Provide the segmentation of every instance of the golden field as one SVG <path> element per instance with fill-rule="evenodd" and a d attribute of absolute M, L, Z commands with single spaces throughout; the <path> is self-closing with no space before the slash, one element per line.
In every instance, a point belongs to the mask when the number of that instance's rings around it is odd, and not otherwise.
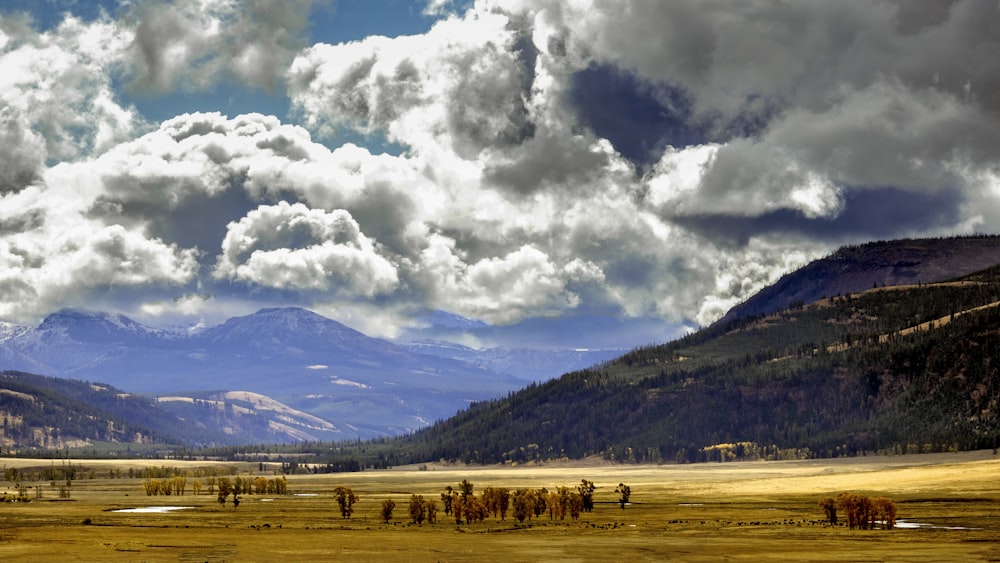
<path fill-rule="evenodd" d="M 515 467 L 422 466 L 356 473 L 288 476 L 289 495 L 243 495 L 239 508 L 219 505 L 214 494 L 192 495 L 191 484 L 200 468 L 234 469 L 240 477 L 274 477 L 272 465 L 261 472 L 258 464 L 131 460 L 124 461 L 0 459 L 0 465 L 26 473 L 70 462 L 77 471 L 66 500 L 59 497 L 60 482 L 22 481 L 32 502 L 0 503 L 0 560 L 5 561 L 508 561 L 805 561 L 1000 561 L 1000 460 L 989 451 L 821 460 L 674 465 L 617 465 L 586 461 Z M 596 483 L 595 508 L 578 519 L 550 520 L 547 515 L 518 524 L 510 517 L 460 526 L 441 512 L 437 524 L 409 525 L 407 507 L 411 493 L 439 501 L 441 491 L 465 479 L 473 483 L 477 493 L 489 486 L 520 488 L 575 486 L 584 478 Z M 844 491 L 891 498 L 897 502 L 900 521 L 921 527 L 889 530 L 854 530 L 826 525 L 817 499 Z M 108 472 L 149 467 L 174 467 L 189 473 L 187 495 L 145 496 L 140 478 L 108 478 Z M 350 520 L 341 519 L 332 491 L 338 486 L 349 486 L 361 497 Z M 187 508 L 168 513 L 121 513 L 114 509 L 179 505 Z M 620 510 L 614 490 L 620 481 L 632 487 L 631 505 Z M 393 521 L 385 525 L 379 515 L 383 499 L 396 501 Z M 0 481 L 0 492 L 17 495 L 15 483 Z"/>

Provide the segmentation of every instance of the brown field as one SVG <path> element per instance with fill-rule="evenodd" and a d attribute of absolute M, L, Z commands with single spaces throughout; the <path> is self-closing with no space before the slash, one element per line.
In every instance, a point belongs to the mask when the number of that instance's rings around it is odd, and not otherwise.
<path fill-rule="evenodd" d="M 0 503 L 0 560 L 5 561 L 502 561 L 761 561 L 1000 561 L 1000 459 L 987 452 L 801 461 L 649 466 L 610 465 L 596 462 L 569 462 L 527 467 L 462 467 L 434 465 L 345 474 L 288 476 L 290 496 L 244 495 L 240 508 L 220 507 L 212 494 L 192 495 L 190 486 L 184 496 L 145 496 L 139 478 L 107 479 L 108 469 L 153 465 L 147 461 L 73 461 L 79 476 L 71 485 L 70 499 L 59 500 L 58 482 L 25 482 L 42 488 L 41 499 L 29 488 L 29 503 Z M 512 488 L 574 486 L 586 477 L 597 485 L 595 511 L 581 515 L 580 521 L 535 519 L 518 526 L 511 517 L 458 526 L 442 513 L 438 524 L 408 525 L 407 504 L 411 493 L 437 499 L 444 487 L 468 478 L 479 491 L 490 485 Z M 900 520 L 934 526 L 863 531 L 825 525 L 817 499 L 847 491 L 892 498 L 898 503 Z M 332 491 L 338 484 L 353 488 L 361 497 L 351 520 L 341 520 Z M 165 505 L 192 507 L 167 514 L 119 513 L 113 509 Z M 0 458 L 2 467 L 49 468 L 51 461 Z M 632 486 L 632 505 L 620 510 L 614 490 L 619 481 Z M 393 522 L 387 525 L 379 519 L 380 502 L 388 497 L 397 502 Z M 208 464 L 165 461 L 154 464 L 193 471 Z M 235 464 L 241 476 L 258 475 L 258 464 Z M 0 481 L 0 492 L 16 495 L 13 484 Z"/>

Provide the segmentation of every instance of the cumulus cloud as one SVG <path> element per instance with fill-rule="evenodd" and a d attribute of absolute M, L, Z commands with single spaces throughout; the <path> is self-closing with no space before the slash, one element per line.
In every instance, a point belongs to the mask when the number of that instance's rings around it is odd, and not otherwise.
<path fill-rule="evenodd" d="M 297 56 L 289 72 L 289 89 L 293 103 L 310 125 L 328 132 L 346 126 L 364 130 L 385 129 L 392 139 L 416 148 L 431 148 L 443 143 L 449 150 L 471 159 L 488 147 L 515 145 L 534 134 L 527 105 L 534 72 L 534 45 L 523 37 L 510 18 L 501 13 L 472 12 L 462 18 L 453 16 L 438 23 L 425 35 L 393 38 L 374 36 L 361 41 L 335 45 L 320 44 L 310 47 Z"/>
<path fill-rule="evenodd" d="M 356 221 L 344 210 L 329 212 L 311 209 L 300 203 L 281 202 L 274 206 L 261 206 L 236 223 L 231 223 L 222 245 L 222 254 L 213 274 L 218 278 L 227 278 L 279 289 L 329 290 L 349 296 L 370 297 L 392 291 L 399 281 L 395 266 L 377 253 L 376 244 L 362 233 Z"/>
<path fill-rule="evenodd" d="M 65 306 L 78 305 L 80 300 L 98 291 L 106 294 L 118 288 L 149 288 L 184 285 L 196 276 L 198 265 L 195 252 L 117 225 L 103 225 L 89 221 L 79 215 L 45 206 L 45 198 L 59 196 L 49 191 L 33 187 L 5 196 L 1 201 L 0 225 L 18 217 L 22 220 L 15 232 L 0 232 L 0 286 L 6 289 L 0 302 L 0 317 L 21 318 Z"/>
<path fill-rule="evenodd" d="M 133 87 L 140 91 L 167 92 L 179 87 L 192 90 L 206 89 L 224 80 L 233 79 L 270 90 L 276 88 L 290 58 L 302 45 L 310 11 L 317 0 L 294 0 L 279 2 L 267 0 L 249 0 L 242 2 L 223 0 L 181 0 L 177 1 L 148 1 L 135 4 L 128 17 L 134 32 L 129 61 Z"/>
<path fill-rule="evenodd" d="M 38 179 L 46 161 L 74 159 L 95 151 L 102 151 L 134 134 L 140 120 L 133 109 L 118 104 L 112 93 L 112 69 L 127 46 L 127 37 L 114 22 L 103 18 L 89 24 L 68 16 L 58 26 L 44 33 L 39 33 L 13 19 L 0 18 L 0 121 L 4 125 L 0 140 L 4 156 L 0 161 L 0 190 L 18 189 Z"/>

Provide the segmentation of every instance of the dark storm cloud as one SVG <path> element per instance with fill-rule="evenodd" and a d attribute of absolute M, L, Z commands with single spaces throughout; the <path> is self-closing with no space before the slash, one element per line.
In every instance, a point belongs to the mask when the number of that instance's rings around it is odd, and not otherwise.
<path fill-rule="evenodd" d="M 45 150 L 39 136 L 30 131 L 12 108 L 4 107 L 0 109 L 0 150 L 4 154 L 0 161 L 0 196 L 10 192 L 16 192 L 39 180 L 43 171 Z"/>
<path fill-rule="evenodd" d="M 509 150 L 507 159 L 489 163 L 484 170 L 486 183 L 500 186 L 514 194 L 529 195 L 545 190 L 567 190 L 576 196 L 583 197 L 588 186 L 587 176 L 595 169 L 600 169 L 608 163 L 609 155 L 605 152 L 596 150 L 587 139 L 568 139 L 547 134 L 538 134 Z"/>
<path fill-rule="evenodd" d="M 848 191 L 844 199 L 843 210 L 835 217 L 811 218 L 796 210 L 782 209 L 752 217 L 729 215 L 703 215 L 673 218 L 676 223 L 719 245 L 739 247 L 746 246 L 752 236 L 787 235 L 832 241 L 833 245 L 859 240 L 889 239 L 906 236 L 911 233 L 929 233 L 948 228 L 961 220 L 961 211 L 964 201 L 961 192 L 952 189 L 930 194 L 909 192 L 894 188 L 868 188 Z"/>
<path fill-rule="evenodd" d="M 183 198 L 171 204 L 164 201 L 114 199 L 113 193 L 98 199 L 88 213 L 89 217 L 105 222 L 117 222 L 145 229 L 151 236 L 174 242 L 185 248 L 199 248 L 203 253 L 202 260 L 205 265 L 226 234 L 226 225 L 241 218 L 261 203 L 251 200 L 242 186 L 235 184 L 221 192 L 205 196 Z M 160 185 L 165 193 L 170 187 Z"/>
<path fill-rule="evenodd" d="M 584 125 L 592 129 L 598 136 L 608 139 L 617 151 L 641 168 L 650 165 L 658 160 L 665 146 L 685 147 L 705 143 L 708 139 L 705 125 L 697 123 L 692 114 L 691 101 L 683 91 L 665 84 L 645 83 L 633 73 L 605 64 L 594 64 L 572 75 L 568 92 L 569 102 Z"/>

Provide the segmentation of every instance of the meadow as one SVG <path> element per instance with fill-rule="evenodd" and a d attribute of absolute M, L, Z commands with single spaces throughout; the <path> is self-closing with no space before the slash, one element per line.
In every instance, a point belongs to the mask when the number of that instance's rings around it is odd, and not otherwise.
<path fill-rule="evenodd" d="M 223 506 L 205 489 L 193 495 L 190 484 L 208 471 L 237 476 L 274 478 L 275 464 L 124 460 L 74 460 L 75 478 L 67 488 L 65 481 L 22 481 L 29 502 L 0 503 L 0 561 L 252 561 L 301 560 L 375 561 L 695 561 L 826 560 L 849 561 L 1000 561 L 1000 459 L 990 451 L 973 452 L 792 461 L 766 461 L 678 465 L 616 465 L 595 461 L 561 462 L 538 465 L 477 467 L 435 464 L 356 473 L 288 475 L 288 495 L 243 495 L 239 507 Z M 478 493 L 489 486 L 510 488 L 575 487 L 583 478 L 595 482 L 595 507 L 578 518 L 550 519 L 547 514 L 519 523 L 511 516 L 460 525 L 440 511 L 437 523 L 411 524 L 406 508 L 413 493 L 439 501 L 444 488 L 468 479 Z M 842 492 L 889 497 L 897 503 L 899 526 L 892 530 L 855 530 L 827 524 L 817 500 Z M 189 475 L 187 493 L 180 496 L 146 496 L 138 473 L 149 466 L 175 468 Z M 0 465 L 23 476 L 65 465 L 65 461 L 0 459 Z M 351 519 L 342 519 L 333 492 L 337 486 L 350 487 L 360 496 Z M 615 489 L 620 482 L 631 486 L 630 504 L 621 509 Z M 379 513 L 384 499 L 397 503 L 391 522 L 384 523 Z M 116 510 L 165 506 L 186 507 L 168 512 L 120 512 Z M 20 493 L 15 483 L 0 481 L 0 491 L 9 498 Z"/>

